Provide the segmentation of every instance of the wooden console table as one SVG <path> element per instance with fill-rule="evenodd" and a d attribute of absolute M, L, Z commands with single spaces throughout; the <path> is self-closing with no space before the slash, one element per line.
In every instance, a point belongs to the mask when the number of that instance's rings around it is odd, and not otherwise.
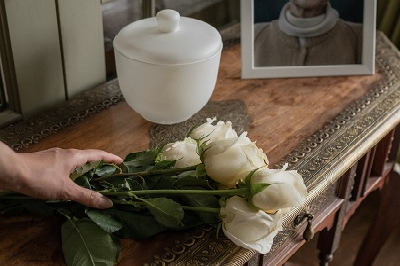
<path fill-rule="evenodd" d="M 307 223 L 300 219 L 306 212 L 314 215 L 313 230 L 321 231 L 319 245 L 321 252 L 321 263 L 328 263 L 339 243 L 341 231 L 362 200 L 373 190 L 382 189 L 382 207 L 387 209 L 400 204 L 391 186 L 397 187 L 400 181 L 398 176 L 390 175 L 399 146 L 400 98 L 400 54 L 383 34 L 377 33 L 377 74 L 365 76 L 251 80 L 241 80 L 240 44 L 236 41 L 225 45 L 222 56 L 219 76 L 215 90 L 207 107 L 187 122 L 169 126 L 155 125 L 143 119 L 129 107 L 123 99 L 116 80 L 107 83 L 47 112 L 0 130 L 0 139 L 19 152 L 32 152 L 54 147 L 86 149 L 91 148 L 103 149 L 123 157 L 130 152 L 141 151 L 161 141 L 172 141 L 183 136 L 192 123 L 202 121 L 207 117 L 215 116 L 221 120 L 231 120 L 238 131 L 249 131 L 248 136 L 267 153 L 272 167 L 281 167 L 286 161 L 291 169 L 298 169 L 305 180 L 309 194 L 303 206 L 292 210 L 284 218 L 284 230 L 276 237 L 272 251 L 264 256 L 236 246 L 226 238 L 215 239 L 214 229 L 206 226 L 182 232 L 166 232 L 145 240 L 122 240 L 121 252 L 118 265 L 261 265 L 281 265 L 306 241 L 301 237 Z M 26 215 L 13 217 L 0 217 L 0 265 L 65 265 L 60 240 L 61 217 L 44 218 Z M 385 230 L 389 224 L 384 211 L 368 234 L 375 239 L 361 249 L 360 265 L 368 265 L 378 250 L 373 244 L 380 245 L 385 239 Z"/>

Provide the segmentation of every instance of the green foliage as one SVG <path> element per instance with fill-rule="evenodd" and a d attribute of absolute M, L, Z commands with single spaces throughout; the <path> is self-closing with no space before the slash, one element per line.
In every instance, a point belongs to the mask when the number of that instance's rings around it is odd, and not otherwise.
<path fill-rule="evenodd" d="M 48 204 L 45 203 L 47 202 L 40 200 L 24 200 L 26 201 L 22 201 L 22 206 L 31 213 L 35 215 L 44 216 L 49 216 L 53 215 L 54 211 L 54 209 Z"/>
<path fill-rule="evenodd" d="M 100 177 L 103 176 L 108 176 L 113 174 L 119 169 L 113 165 L 112 165 L 107 164 L 99 168 L 94 169 L 94 173 L 95 175 Z"/>
<path fill-rule="evenodd" d="M 152 150 L 135 153 L 131 153 L 127 155 L 122 164 L 121 167 L 122 170 L 127 173 L 131 173 L 140 172 L 149 169 L 151 165 L 154 165 L 155 160 L 158 153 L 157 149 L 153 150 Z"/>
<path fill-rule="evenodd" d="M 91 265 L 95 266 L 100 265 L 114 265 L 117 260 L 119 252 L 119 243 L 111 235 L 87 218 L 84 218 L 80 220 L 69 219 L 61 226 L 62 242 L 62 247 L 66 263 L 71 266 Z"/>
<path fill-rule="evenodd" d="M 111 216 L 104 213 L 99 210 L 95 210 L 91 209 L 87 211 L 87 213 L 88 217 L 107 233 L 111 233 L 115 232 L 119 230 L 123 227 L 122 223 L 112 218 Z"/>
<path fill-rule="evenodd" d="M 36 215 L 48 216 L 58 212 L 66 217 L 67 221 L 62 225 L 62 247 L 67 265 L 114 265 L 118 257 L 119 249 L 119 238 L 144 239 L 166 230 L 181 230 L 197 226 L 203 223 L 215 224 L 219 222 L 219 196 L 201 193 L 213 190 L 214 183 L 206 174 L 202 165 L 181 169 L 174 168 L 176 162 L 157 159 L 158 149 L 136 153 L 132 153 L 127 156 L 121 165 L 108 164 L 101 161 L 91 162 L 75 169 L 71 175 L 71 179 L 78 185 L 104 194 L 114 202 L 114 206 L 110 209 L 102 210 L 88 208 L 78 203 L 70 201 L 52 201 L 36 200 L 17 194 L 0 194 L 4 200 L 0 201 L 0 214 L 18 214 L 25 210 Z M 186 193 L 179 193 L 182 189 Z"/>
<path fill-rule="evenodd" d="M 102 162 L 98 161 L 92 161 L 94 162 L 89 162 L 82 166 L 77 167 L 71 174 L 70 176 L 71 180 L 75 181 L 76 178 L 83 175 L 92 170 Z"/>
<path fill-rule="evenodd" d="M 0 214 L 2 215 L 6 215 L 10 216 L 14 215 L 18 215 L 25 212 L 26 210 L 21 201 L 20 200 L 16 200 L 11 199 L 7 200 L 4 200 L 0 201 Z"/>
<path fill-rule="evenodd" d="M 114 233 L 121 238 L 138 239 L 145 239 L 161 232 L 167 230 L 167 227 L 157 222 L 153 215 L 147 213 L 132 212 L 119 209 L 115 208 L 111 208 L 103 211 L 108 214 L 116 220 L 120 221 L 124 226 L 118 231 Z"/>
<path fill-rule="evenodd" d="M 181 222 L 184 216 L 184 212 L 180 204 L 170 199 L 164 198 L 156 198 L 152 199 L 141 199 L 141 200 L 158 222 L 163 225 L 170 228 L 177 228 L 182 227 Z"/>
<path fill-rule="evenodd" d="M 218 200 L 215 196 L 211 195 L 191 194 L 184 194 L 180 196 L 182 201 L 183 202 L 188 206 L 201 208 L 204 207 L 208 207 L 219 208 L 219 204 Z M 214 213 L 204 212 L 195 212 L 195 214 L 203 223 L 210 224 L 214 224 L 219 222 L 219 216 Z"/>

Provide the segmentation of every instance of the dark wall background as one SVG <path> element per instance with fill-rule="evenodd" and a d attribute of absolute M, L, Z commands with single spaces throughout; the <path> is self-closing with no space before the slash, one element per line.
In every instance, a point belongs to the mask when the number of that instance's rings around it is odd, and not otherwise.
<path fill-rule="evenodd" d="M 254 0 L 254 17 L 255 23 L 258 22 L 269 21 L 277 19 L 284 4 L 286 4 L 289 0 Z M 345 20 L 350 21 L 362 23 L 363 21 L 363 4 L 364 0 L 330 0 L 331 4 L 339 13 L 341 18 Z"/>

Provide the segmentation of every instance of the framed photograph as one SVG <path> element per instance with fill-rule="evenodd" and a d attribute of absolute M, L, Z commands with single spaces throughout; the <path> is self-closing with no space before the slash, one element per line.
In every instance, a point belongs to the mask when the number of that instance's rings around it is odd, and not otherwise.
<path fill-rule="evenodd" d="M 258 0 L 241 0 L 241 39 L 242 79 L 259 78 L 299 77 L 357 75 L 365 75 L 374 74 L 375 70 L 376 0 L 315 0 L 311 1 L 289 0 L 276 0 L 272 1 Z"/>

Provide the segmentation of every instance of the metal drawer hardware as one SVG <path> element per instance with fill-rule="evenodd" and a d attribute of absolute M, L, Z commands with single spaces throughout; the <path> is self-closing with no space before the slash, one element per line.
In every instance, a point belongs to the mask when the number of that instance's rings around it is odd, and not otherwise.
<path fill-rule="evenodd" d="M 313 215 L 308 213 L 304 213 L 304 214 L 299 215 L 294 219 L 293 223 L 295 227 L 299 226 L 306 218 L 307 220 L 307 225 L 305 230 L 302 235 L 304 240 L 308 241 L 314 238 L 314 231 L 312 228 L 312 221 L 314 217 Z"/>

